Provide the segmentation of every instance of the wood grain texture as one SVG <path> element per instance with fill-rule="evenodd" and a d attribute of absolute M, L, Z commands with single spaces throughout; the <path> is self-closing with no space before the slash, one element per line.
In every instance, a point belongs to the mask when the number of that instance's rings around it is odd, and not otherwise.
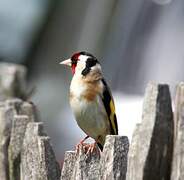
<path fill-rule="evenodd" d="M 174 115 L 175 127 L 175 131 L 174 148 L 173 159 L 171 176 L 171 180 L 180 180 L 184 179 L 184 83 L 180 83 L 177 87 L 175 101 L 175 110 Z"/>
<path fill-rule="evenodd" d="M 128 158 L 127 180 L 169 180 L 170 178 L 171 167 L 173 147 L 174 128 L 173 117 L 171 102 L 170 94 L 168 85 L 158 85 L 151 82 L 147 87 L 144 101 L 143 110 L 142 120 L 141 124 L 137 126 L 136 130 L 133 136 Z"/>

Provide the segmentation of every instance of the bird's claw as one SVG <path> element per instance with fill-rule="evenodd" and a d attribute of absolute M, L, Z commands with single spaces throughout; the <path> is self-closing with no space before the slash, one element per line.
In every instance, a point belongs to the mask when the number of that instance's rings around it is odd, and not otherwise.
<path fill-rule="evenodd" d="M 86 155 L 92 154 L 94 152 L 98 152 L 96 153 L 100 154 L 100 152 L 97 146 L 96 147 L 96 142 L 91 144 L 83 143 L 79 142 L 81 143 L 78 143 L 75 147 L 75 149 L 78 155 L 81 148 L 83 152 L 84 151 Z"/>
<path fill-rule="evenodd" d="M 80 150 L 81 147 L 82 149 L 84 144 L 81 142 L 79 143 L 75 146 L 75 150 L 77 153 L 78 154 Z"/>
<path fill-rule="evenodd" d="M 85 149 L 86 155 L 89 155 L 95 152 L 100 155 L 100 152 L 96 144 L 98 144 L 96 142 L 94 143 L 85 145 Z"/>
<path fill-rule="evenodd" d="M 92 143 L 94 144 L 88 144 L 86 155 L 87 153 L 87 155 L 93 153 L 96 149 L 96 143 Z"/>

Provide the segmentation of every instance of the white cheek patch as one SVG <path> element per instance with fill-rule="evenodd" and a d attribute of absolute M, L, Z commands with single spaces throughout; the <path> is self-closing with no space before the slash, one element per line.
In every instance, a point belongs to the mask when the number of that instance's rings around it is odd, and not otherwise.
<path fill-rule="evenodd" d="M 81 72 L 85 69 L 86 65 L 86 62 L 89 57 L 85 55 L 80 55 L 79 57 L 79 61 L 77 62 L 76 71 L 77 75 L 78 73 L 81 74 Z"/>
<path fill-rule="evenodd" d="M 89 56 L 84 55 L 80 55 L 79 57 L 80 61 L 85 63 L 89 57 Z"/>
<path fill-rule="evenodd" d="M 76 73 L 81 73 L 84 68 L 85 68 L 86 64 L 86 63 L 82 61 L 78 61 L 76 68 Z"/>

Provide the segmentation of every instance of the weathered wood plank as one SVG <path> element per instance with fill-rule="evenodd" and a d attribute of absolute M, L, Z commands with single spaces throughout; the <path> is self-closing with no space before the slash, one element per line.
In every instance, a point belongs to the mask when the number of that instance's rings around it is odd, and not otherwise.
<path fill-rule="evenodd" d="M 59 180 L 60 178 L 60 168 L 57 162 L 56 161 L 55 156 L 49 141 L 49 137 L 46 134 L 43 129 L 43 124 L 41 123 L 37 123 L 33 122 L 35 123 L 29 123 L 27 127 L 24 140 L 23 145 L 21 156 L 21 180 Z"/>
<path fill-rule="evenodd" d="M 98 180 L 100 176 L 100 154 L 96 153 L 98 152 L 94 152 L 91 154 L 86 154 L 82 148 L 81 148 L 78 153 L 74 151 L 68 151 L 65 153 L 65 157 L 61 175 L 61 180 Z"/>
<path fill-rule="evenodd" d="M 129 146 L 129 142 L 127 136 L 109 135 L 107 136 L 106 137 L 106 141 L 104 147 L 104 148 L 101 159 L 101 178 L 99 179 L 108 180 L 124 180 L 126 179 L 127 163 L 127 157 Z"/>
<path fill-rule="evenodd" d="M 126 175 L 127 180 L 148 180 L 146 179 L 153 180 L 169 180 L 170 178 L 171 167 L 173 146 L 174 128 L 172 111 L 170 94 L 168 85 L 157 85 L 153 83 L 150 83 L 147 88 L 144 102 L 142 122 L 136 130 L 138 134 L 135 137 L 135 132 L 133 138 L 128 157 L 128 162 L 127 177 Z"/>
<path fill-rule="evenodd" d="M 65 152 L 64 160 L 61 176 L 61 180 L 72 180 L 73 172 L 77 156 L 77 153 L 74 151 L 69 151 Z"/>
<path fill-rule="evenodd" d="M 140 134 L 139 135 L 140 124 L 137 124 L 133 134 L 132 139 L 129 150 L 128 155 L 128 167 L 127 172 L 126 179 L 130 179 L 129 180 L 135 176 L 136 171 L 134 169 L 135 167 L 139 167 L 139 162 L 135 160 L 135 158 L 138 159 L 136 158 L 138 149 L 141 149 L 142 144 L 141 143 L 137 143 L 139 142 L 139 138 Z"/>
<path fill-rule="evenodd" d="M 9 180 L 8 157 L 8 147 L 10 139 L 11 130 L 12 122 L 12 118 L 14 114 L 14 109 L 12 107 L 8 106 L 3 106 L 1 103 L 0 110 L 0 179 L 3 180 Z"/>
<path fill-rule="evenodd" d="M 176 93 L 175 104 L 174 120 L 175 122 L 175 134 L 174 147 L 173 160 L 172 167 L 171 180 L 180 180 L 184 179 L 184 83 L 180 83 L 177 87 Z"/>
<path fill-rule="evenodd" d="M 91 153 L 93 154 L 87 154 L 82 150 L 84 149 L 80 149 L 78 156 L 77 156 L 73 172 L 72 171 L 72 175 L 71 180 L 97 180 L 99 178 L 100 172 L 100 157 L 98 153 L 96 152 Z"/>
<path fill-rule="evenodd" d="M 49 179 L 56 180 L 60 178 L 60 169 L 55 159 L 55 155 L 49 142 L 49 138 L 44 134 L 42 125 L 38 123 L 32 126 L 33 129 L 29 129 L 29 127 L 27 132 L 26 129 L 28 123 L 38 120 L 35 106 L 32 103 L 23 101 L 21 100 L 27 100 L 26 73 L 27 69 L 23 66 L 9 63 L 0 63 L 0 180 L 20 180 L 20 169 L 21 157 L 25 157 L 22 162 L 30 168 L 25 170 L 22 164 L 21 169 L 22 173 L 21 176 L 22 180 L 30 179 L 28 176 L 31 174 L 25 174 L 32 168 L 26 160 L 26 155 L 25 153 L 27 145 L 30 147 L 30 150 L 27 151 L 30 156 L 30 152 L 33 152 L 32 156 L 33 160 L 31 165 L 36 165 L 34 166 L 35 174 L 39 176 L 33 176 L 34 180 Z M 24 145 L 24 156 L 21 156 L 23 140 L 24 140 L 25 131 L 28 133 L 27 138 Z M 39 161 L 37 162 L 35 158 L 38 158 Z M 32 150 L 31 147 L 31 146 L 35 147 Z"/>
<path fill-rule="evenodd" d="M 20 179 L 20 155 L 22 147 L 22 145 L 26 129 L 27 125 L 30 121 L 30 119 L 25 115 L 15 115 L 13 119 L 11 131 L 10 140 L 8 148 L 8 151 L 9 175 L 10 180 L 16 180 Z"/>
<path fill-rule="evenodd" d="M 3 161 L 0 166 L 6 168 L 6 170 L 7 171 L 3 170 L 3 173 L 0 169 L 0 174 L 1 179 L 5 178 L 4 172 L 5 173 L 6 172 L 6 179 L 7 178 L 11 180 L 16 179 L 21 179 L 19 178 L 20 172 L 19 173 L 20 163 L 20 154 L 23 140 L 25 131 L 26 129 L 27 123 L 32 121 L 35 119 L 31 117 L 33 116 L 26 115 L 28 111 L 28 105 L 25 107 L 23 106 L 24 104 L 22 100 L 18 99 L 14 98 L 16 99 L 12 99 L 1 102 L 0 107 L 0 112 L 1 116 L 0 121 L 0 150 L 1 148 L 0 155 L 0 162 Z M 26 103 L 27 104 L 29 104 L 29 112 L 32 108 L 32 104 Z M 23 115 L 18 115 L 21 113 Z M 24 107 L 23 109 L 21 108 Z"/>

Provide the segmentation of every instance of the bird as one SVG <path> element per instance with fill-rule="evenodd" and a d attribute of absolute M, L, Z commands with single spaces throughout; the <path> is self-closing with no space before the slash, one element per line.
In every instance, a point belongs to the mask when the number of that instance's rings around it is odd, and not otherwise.
<path fill-rule="evenodd" d="M 90 137 L 96 141 L 88 146 L 88 152 L 93 152 L 96 146 L 97 145 L 101 151 L 103 151 L 106 135 L 118 135 L 118 127 L 115 109 L 115 106 L 112 94 L 108 85 L 104 77 L 103 78 L 102 68 L 100 63 L 95 56 L 90 53 L 85 51 L 76 52 L 68 59 L 59 63 L 70 67 L 73 75 L 70 86 L 69 99 L 71 108 L 73 112 L 78 125 L 84 132 L 87 136 L 83 139 L 80 142 L 77 146 L 84 145 L 84 141 Z"/>

